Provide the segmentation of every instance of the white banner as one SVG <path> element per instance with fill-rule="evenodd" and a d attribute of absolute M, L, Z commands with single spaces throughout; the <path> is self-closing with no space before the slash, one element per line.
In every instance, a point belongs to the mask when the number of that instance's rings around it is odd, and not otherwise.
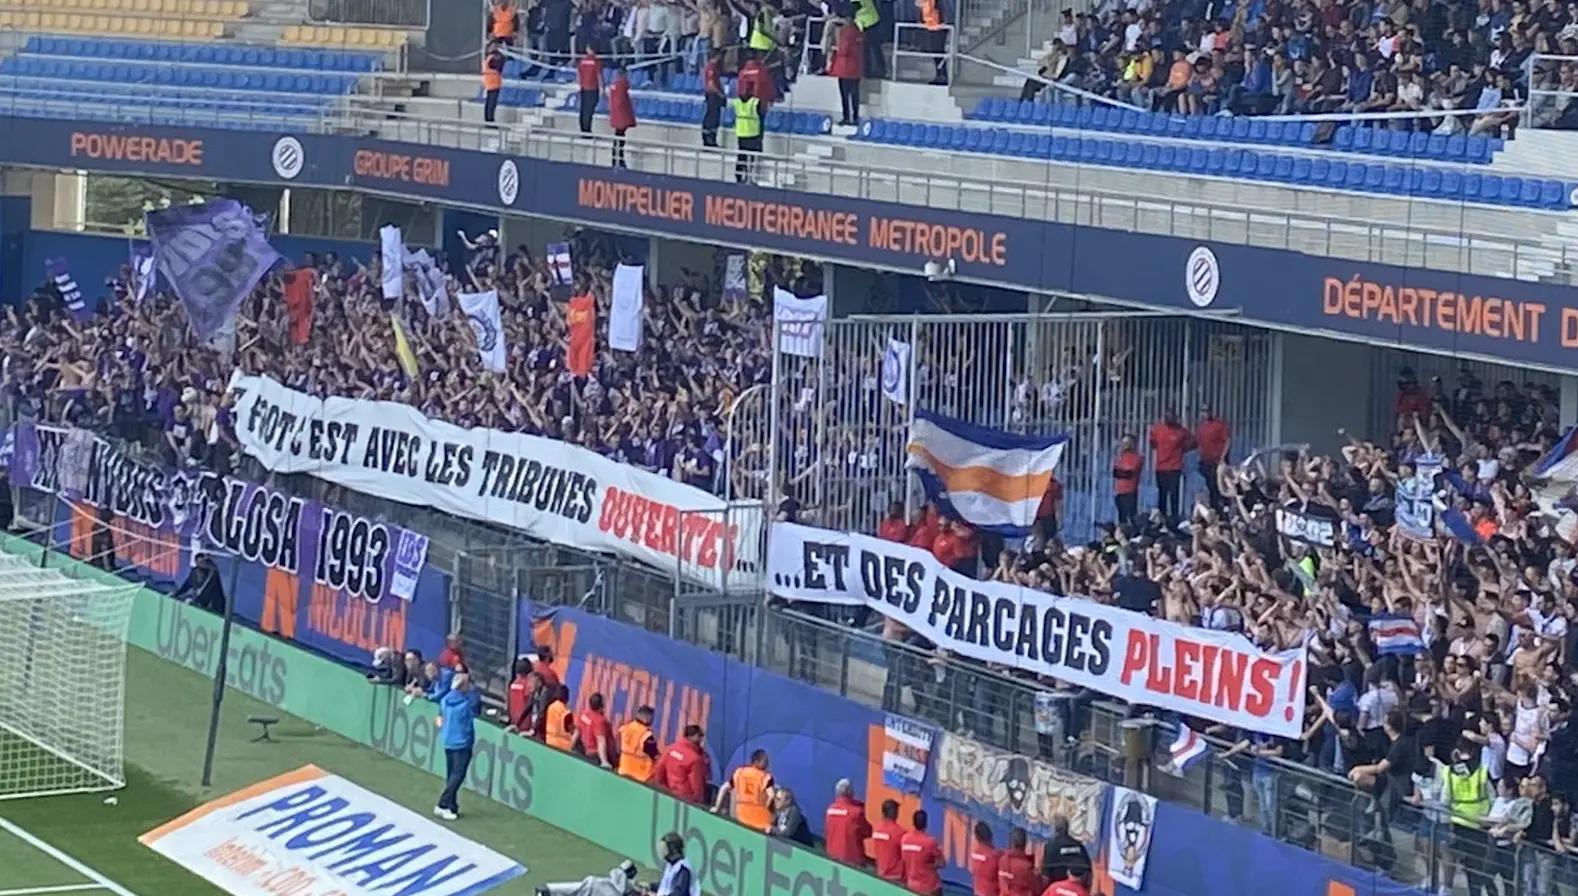
<path fill-rule="evenodd" d="M 909 343 L 896 339 L 890 338 L 882 357 L 880 371 L 880 383 L 882 395 L 901 406 L 907 404 L 909 388 L 908 384 L 911 350 Z"/>
<path fill-rule="evenodd" d="M 1124 787 L 1114 786 L 1110 803 L 1111 809 L 1107 827 L 1109 832 L 1108 871 L 1113 881 L 1135 890 L 1142 889 L 1146 864 L 1154 833 L 1157 798 Z"/>
<path fill-rule="evenodd" d="M 1153 706 L 1284 737 L 1300 736 L 1305 704 L 1305 666 L 1303 649 L 1276 654 L 1262 652 L 1241 635 L 1185 626 L 1086 599 L 1059 596 L 1004 583 L 976 580 L 946 569 L 930 552 L 868 536 L 779 522 L 771 525 L 767 577 L 774 594 L 796 600 L 866 606 L 899 622 L 949 652 L 1052 677 L 1137 704 Z"/>
<path fill-rule="evenodd" d="M 788 354 L 809 357 L 821 357 L 824 326 L 828 312 L 828 301 L 825 295 L 808 298 L 798 298 L 793 293 L 775 286 L 773 314 L 777 336 L 778 351 Z"/>
<path fill-rule="evenodd" d="M 428 418 L 405 404 L 334 397 L 323 400 L 286 388 L 270 378 L 234 375 L 229 386 L 239 393 L 235 409 L 237 434 L 245 452 L 275 472 L 305 472 L 362 492 L 513 528 L 542 540 L 625 556 L 711 586 L 756 584 L 756 553 L 741 551 L 760 542 L 762 519 L 760 507 L 731 506 L 712 494 L 659 475 L 613 461 L 587 449 L 546 438 L 481 428 L 466 429 Z"/>
<path fill-rule="evenodd" d="M 313 766 L 305 766 L 212 801 L 141 836 L 140 842 L 228 893 L 240 896 L 274 896 L 283 892 L 361 896 L 418 891 L 427 896 L 468 896 L 482 893 L 526 873 L 526 869 L 516 861 L 468 839 L 381 796 Z"/>
<path fill-rule="evenodd" d="M 381 250 L 380 254 L 382 283 L 382 295 L 385 300 L 398 300 L 403 295 L 404 257 L 403 237 L 399 228 L 392 225 L 386 225 L 380 228 Z"/>
<path fill-rule="evenodd" d="M 611 349 L 628 352 L 639 351 L 643 337 L 644 281 L 644 267 L 619 264 L 615 271 L 612 284 L 611 305 L 608 337 Z"/>
<path fill-rule="evenodd" d="M 476 339 L 479 356 L 483 367 L 495 373 L 503 373 L 507 366 L 507 348 L 497 290 L 489 290 L 481 293 L 460 293 L 457 298 L 459 306 L 469 321 Z"/>

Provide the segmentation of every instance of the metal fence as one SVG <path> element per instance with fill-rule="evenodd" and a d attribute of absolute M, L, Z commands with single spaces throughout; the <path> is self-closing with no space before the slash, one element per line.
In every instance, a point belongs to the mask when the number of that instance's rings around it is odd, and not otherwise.
<path fill-rule="evenodd" d="M 242 475 L 430 534 L 430 561 L 451 573 L 451 611 L 485 689 L 494 700 L 503 697 L 514 655 L 528 647 L 532 635 L 519 617 L 522 595 L 541 605 L 574 606 L 728 655 L 868 705 L 916 717 L 1003 749 L 1049 760 L 1083 775 L 1140 788 L 1215 816 L 1257 826 L 1268 835 L 1401 881 L 1477 894 L 1485 880 L 1503 880 L 1505 896 L 1546 896 L 1578 884 L 1578 863 L 1539 845 L 1520 841 L 1505 844 L 1444 819 L 1437 809 L 1382 805 L 1341 778 L 1310 765 L 1277 759 L 1223 758 L 1224 742 L 1181 777 L 1161 772 L 1170 739 L 1165 723 L 1143 718 L 1088 691 L 1063 691 L 879 636 L 860 627 L 863 621 L 853 609 L 817 607 L 809 613 L 755 593 L 686 594 L 665 573 L 555 545 L 528 542 L 513 533 L 340 489 L 307 476 L 276 476 L 244 469 Z M 15 507 L 21 520 L 43 521 L 53 512 L 56 496 L 13 485 Z"/>
<path fill-rule="evenodd" d="M 309 0 L 308 9 L 309 18 L 316 22 L 381 26 L 415 29 L 427 29 L 431 18 L 431 0 Z"/>
<path fill-rule="evenodd" d="M 1128 434 L 1147 452 L 1146 429 L 1170 409 L 1190 424 L 1207 405 L 1230 424 L 1238 447 L 1269 444 L 1274 423 L 1274 334 L 1227 322 L 1129 312 L 1049 315 L 928 315 L 924 317 L 858 317 L 826 322 L 818 357 L 775 353 L 771 463 L 774 485 L 809 509 L 807 518 L 832 529 L 871 530 L 890 502 L 915 505 L 905 467 L 905 441 L 914 410 L 920 408 L 1015 432 L 1067 435 L 1071 441 L 1057 472 L 1067 494 L 1062 520 L 1065 536 L 1086 539 L 1095 523 L 1113 518 L 1111 463 L 1117 441 Z M 909 401 L 901 405 L 883 396 L 883 350 L 895 339 L 912 347 L 902 375 Z M 1154 485 L 1147 476 L 1141 503 L 1154 507 Z M 1191 473 L 1185 480 L 1190 489 L 1204 488 L 1202 478 Z"/>

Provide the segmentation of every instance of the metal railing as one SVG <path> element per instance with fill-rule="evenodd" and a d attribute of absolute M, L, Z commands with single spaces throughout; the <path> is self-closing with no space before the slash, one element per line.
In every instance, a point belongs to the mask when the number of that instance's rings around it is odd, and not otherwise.
<path fill-rule="evenodd" d="M 427 29 L 431 18 L 431 0 L 308 0 L 308 16 L 313 22 L 394 27 L 412 29 Z"/>
<path fill-rule="evenodd" d="M 780 188 L 911 205 L 1293 250 L 1333 257 L 1496 276 L 1537 274 L 1556 283 L 1578 283 L 1578 259 L 1565 241 L 1554 246 L 1531 244 L 1533 224 L 1528 234 L 1414 223 L 1415 211 L 1446 210 L 1444 203 L 1411 202 L 1405 215 L 1378 213 L 1376 219 L 1181 197 L 1176 193 L 1097 189 L 1080 184 L 1079 164 L 1044 163 L 1045 180 L 1032 181 L 930 172 L 923 166 L 871 166 L 814 158 L 788 157 L 766 153 L 757 159 L 758 176 Z M 94 120 L 200 126 L 227 125 L 361 135 L 461 149 L 509 153 L 545 160 L 605 165 L 613 147 L 611 138 L 542 128 L 522 129 L 463 120 L 426 118 L 398 113 L 365 98 L 348 98 L 308 116 L 253 109 L 220 113 L 183 107 L 151 109 L 128 105 L 35 100 L 0 93 L 0 114 L 24 117 L 70 114 Z M 625 153 L 632 169 L 647 173 L 732 182 L 734 151 L 630 139 Z M 1498 225 L 1531 212 L 1451 205 L 1450 216 L 1472 209 Z M 1402 200 L 1373 197 L 1383 211 Z"/>
<path fill-rule="evenodd" d="M 915 81 L 940 85 L 949 83 L 949 73 L 955 69 L 954 58 L 956 50 L 954 26 L 945 24 L 935 28 L 928 28 L 925 24 L 897 21 L 894 25 L 894 40 L 890 46 L 889 75 L 893 81 Z"/>
<path fill-rule="evenodd" d="M 1528 127 L 1561 130 L 1578 130 L 1578 56 L 1532 54 L 1526 62 L 1524 73 L 1528 94 L 1523 124 Z"/>
<path fill-rule="evenodd" d="M 238 475 L 430 534 L 430 562 L 452 574 L 450 607 L 486 691 L 502 698 L 513 658 L 521 651 L 518 596 L 542 605 L 575 606 L 731 656 L 870 706 L 915 717 L 1003 749 L 1051 761 L 1078 773 L 1140 789 L 1211 815 L 1255 826 L 1270 836 L 1406 883 L 1424 881 L 1432 889 L 1478 892 L 1482 880 L 1506 880 L 1505 896 L 1550 896 L 1550 885 L 1578 884 L 1578 863 L 1537 843 L 1500 844 L 1477 830 L 1454 824 L 1428 802 L 1422 807 L 1379 801 L 1338 776 L 1288 759 L 1224 756 L 1231 744 L 1210 738 L 1213 750 L 1181 776 L 1163 772 L 1171 730 L 1167 719 L 1140 718 L 1139 710 L 1108 701 L 1092 691 L 1061 689 L 878 635 L 861 626 L 881 623 L 859 608 L 791 605 L 754 593 L 680 596 L 664 573 L 560 546 L 528 541 L 515 533 L 352 492 L 305 474 L 271 475 L 244 459 Z M 41 520 L 54 511 L 55 496 L 12 485 L 19 518 Z"/>

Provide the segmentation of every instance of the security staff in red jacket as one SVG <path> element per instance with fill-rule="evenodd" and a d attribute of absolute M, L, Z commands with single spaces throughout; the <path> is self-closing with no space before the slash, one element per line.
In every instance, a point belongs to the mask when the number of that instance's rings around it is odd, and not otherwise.
<path fill-rule="evenodd" d="M 939 843 L 926 830 L 928 819 L 925 810 L 916 810 L 912 816 L 913 829 L 905 834 L 901 842 L 905 878 L 903 883 L 907 889 L 921 896 L 941 896 L 941 883 L 939 872 L 943 859 Z"/>
<path fill-rule="evenodd" d="M 879 878 L 894 883 L 902 884 L 904 880 L 904 863 L 902 849 L 902 841 L 906 832 L 898 822 L 899 805 L 897 801 L 889 799 L 883 802 L 880 808 L 881 818 L 874 828 L 872 836 L 872 849 Z"/>
<path fill-rule="evenodd" d="M 1003 852 L 993 846 L 993 836 L 990 826 L 983 821 L 977 821 L 974 827 L 974 838 L 968 858 L 968 867 L 971 877 L 974 896 L 999 896 L 999 882 L 1000 862 Z"/>
<path fill-rule="evenodd" d="M 854 797 L 852 782 L 846 778 L 838 781 L 835 787 L 835 799 L 825 812 L 825 845 L 828 856 L 838 861 L 858 867 L 865 867 L 869 865 L 865 850 L 865 841 L 872 836 L 872 828 L 866 817 L 865 804 Z"/>
<path fill-rule="evenodd" d="M 998 879 L 1000 896 L 1037 896 L 1042 887 L 1033 856 L 1028 852 L 1026 830 L 1015 827 L 1010 833 L 1008 846 L 1000 855 Z"/>
<path fill-rule="evenodd" d="M 718 147 L 717 135 L 721 120 L 721 114 L 727 99 L 721 79 L 721 72 L 724 55 L 722 49 L 713 49 L 709 54 L 702 73 L 702 79 L 704 95 L 704 112 L 701 126 L 703 146 Z"/>
<path fill-rule="evenodd" d="M 864 65 L 863 35 L 861 29 L 849 20 L 835 19 L 836 36 L 827 72 L 838 80 L 842 113 L 840 125 L 859 125 L 860 87 Z"/>
<path fill-rule="evenodd" d="M 601 98 L 601 61 L 593 47 L 589 45 L 577 65 L 577 79 L 579 90 L 578 100 L 580 132 L 584 134 L 590 134 L 594 117 Z"/>
<path fill-rule="evenodd" d="M 1152 425 L 1149 435 L 1149 439 L 1155 461 L 1155 476 L 1158 493 L 1158 505 L 1169 525 L 1176 524 L 1181 518 L 1181 489 L 1185 454 L 1195 447 L 1195 439 L 1188 429 L 1180 424 L 1177 413 L 1170 409 L 1164 412 L 1163 419 Z"/>
<path fill-rule="evenodd" d="M 625 149 L 625 133 L 636 126 L 637 122 L 629 91 L 630 87 L 627 70 L 621 62 L 609 91 L 610 126 L 614 134 L 612 157 L 612 165 L 617 168 L 626 168 Z"/>
<path fill-rule="evenodd" d="M 700 726 L 692 724 L 684 728 L 680 739 L 664 750 L 653 770 L 650 782 L 677 798 L 696 804 L 706 804 L 708 800 L 708 787 L 710 780 L 710 758 L 702 748 L 704 733 Z"/>

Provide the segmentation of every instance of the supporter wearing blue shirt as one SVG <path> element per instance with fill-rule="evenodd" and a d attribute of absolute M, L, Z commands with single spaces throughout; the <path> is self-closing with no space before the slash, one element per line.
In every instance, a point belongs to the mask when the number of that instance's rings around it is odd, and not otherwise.
<path fill-rule="evenodd" d="M 472 687 L 468 673 L 461 672 L 455 674 L 448 690 L 437 699 L 440 711 L 439 721 L 442 744 L 445 751 L 446 773 L 445 785 L 434 811 L 435 816 L 452 821 L 459 817 L 458 792 L 464 783 L 472 758 L 475 739 L 475 722 L 480 706 L 480 694 Z"/>

